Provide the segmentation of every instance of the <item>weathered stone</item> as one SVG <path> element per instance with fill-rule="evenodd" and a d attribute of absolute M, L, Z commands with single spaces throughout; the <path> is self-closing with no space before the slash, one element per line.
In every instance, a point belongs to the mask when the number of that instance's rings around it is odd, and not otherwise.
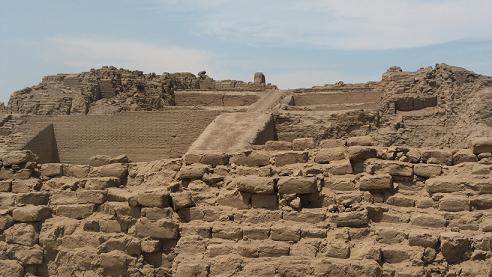
<path fill-rule="evenodd" d="M 391 175 L 385 174 L 387 175 L 365 175 L 360 178 L 357 182 L 358 185 L 360 190 L 384 190 L 393 189 L 392 179 Z"/>
<path fill-rule="evenodd" d="M 239 209 L 248 209 L 251 198 L 251 194 L 249 193 L 243 193 L 236 189 L 234 190 L 221 190 L 220 193 L 217 198 L 217 203 L 220 205 L 227 206 Z"/>
<path fill-rule="evenodd" d="M 397 161 L 391 161 L 375 159 L 369 159 L 365 161 L 364 166 L 367 172 L 371 173 L 380 174 L 388 174 L 394 176 L 413 177 L 413 164 Z"/>
<path fill-rule="evenodd" d="M 287 151 L 292 150 L 292 143 L 287 141 L 267 141 L 265 144 L 265 150 L 268 151 Z"/>
<path fill-rule="evenodd" d="M 145 191 L 141 193 L 138 194 L 137 199 L 138 203 L 142 206 L 149 207 L 169 207 L 171 202 L 169 201 L 171 200 L 169 192 L 166 190 L 152 190 L 148 191 Z"/>
<path fill-rule="evenodd" d="M 446 196 L 439 200 L 439 204 L 438 206 L 439 210 L 441 210 L 451 212 L 468 211 L 470 208 L 470 202 L 468 198 L 466 197 L 450 196 Z"/>
<path fill-rule="evenodd" d="M 56 163 L 48 163 L 46 164 L 42 164 L 40 168 L 40 172 L 42 176 L 51 178 L 52 177 L 58 177 L 62 175 L 63 175 L 62 166 L 62 164 Z"/>
<path fill-rule="evenodd" d="M 192 180 L 197 179 L 201 179 L 205 173 L 209 172 L 209 167 L 208 165 L 200 164 L 192 164 L 194 165 L 184 166 L 182 167 L 179 172 L 179 178 L 182 179 L 190 179 Z"/>
<path fill-rule="evenodd" d="M 120 179 L 125 179 L 128 173 L 128 167 L 126 164 L 118 163 L 112 163 L 114 164 L 109 164 L 100 166 L 98 167 L 94 167 L 90 173 L 91 176 L 96 177 L 114 177 Z"/>
<path fill-rule="evenodd" d="M 266 177 L 246 176 L 235 177 L 233 181 L 237 187 L 239 191 L 248 193 L 265 194 L 273 194 L 274 188 L 275 183 L 273 178 Z"/>
<path fill-rule="evenodd" d="M 438 238 L 438 234 L 436 234 L 427 230 L 411 230 L 409 233 L 408 237 L 408 241 L 410 246 L 418 246 L 425 247 L 434 248 L 437 246 L 439 237 Z"/>
<path fill-rule="evenodd" d="M 24 275 L 24 270 L 21 264 L 18 262 L 14 260 L 0 260 L 0 271 L 3 276 L 14 277 L 23 277 Z"/>
<path fill-rule="evenodd" d="M 176 211 L 181 209 L 184 208 L 191 207 L 195 205 L 194 201 L 193 201 L 191 193 L 187 192 L 179 192 L 177 193 L 173 193 L 171 194 L 173 207 Z"/>
<path fill-rule="evenodd" d="M 471 140 L 471 147 L 474 154 L 487 153 L 492 153 L 492 137 L 479 137 Z"/>
<path fill-rule="evenodd" d="M 12 183 L 11 191 L 14 193 L 25 193 L 40 190 L 42 185 L 41 181 L 39 179 L 31 178 L 30 179 L 22 180 L 13 180 Z"/>
<path fill-rule="evenodd" d="M 24 249 L 20 249 L 15 252 L 15 258 L 25 265 L 41 265 L 43 262 L 43 255 L 44 255 L 43 251 L 41 247 L 34 247 L 36 248 Z"/>
<path fill-rule="evenodd" d="M 430 164 L 452 165 L 453 157 L 453 156 L 451 151 L 443 150 L 439 150 L 435 149 L 437 150 L 425 150 L 421 151 L 421 154 L 422 160 Z"/>
<path fill-rule="evenodd" d="M 331 161 L 327 166 L 324 172 L 324 173 L 328 173 L 332 175 L 344 175 L 351 174 L 353 173 L 353 169 L 351 164 L 349 160 L 348 159 L 345 159 L 341 160 Z"/>
<path fill-rule="evenodd" d="M 336 147 L 332 148 L 323 148 L 319 150 L 314 159 L 315 163 L 326 164 L 332 162 L 330 161 L 342 160 L 346 158 L 346 148 L 344 147 Z"/>
<path fill-rule="evenodd" d="M 11 190 L 12 180 L 2 180 L 4 181 L 0 181 L 0 192 L 10 192 Z"/>
<path fill-rule="evenodd" d="M 36 155 L 29 150 L 19 150 L 17 151 L 11 151 L 7 153 L 2 156 L 2 161 L 4 166 L 9 167 L 13 165 L 21 165 L 26 163 L 27 162 L 36 162 L 38 158 Z"/>
<path fill-rule="evenodd" d="M 452 264 L 460 262 L 469 259 L 471 253 L 469 253 L 471 246 L 471 242 L 466 238 L 462 234 L 454 232 L 447 232 L 440 235 L 441 245 L 441 250 L 442 254 L 448 263 Z"/>
<path fill-rule="evenodd" d="M 43 221 L 51 216 L 51 211 L 48 207 L 44 206 L 40 206 L 28 205 L 27 206 L 15 208 L 12 213 L 12 218 L 13 216 L 14 221 L 23 222 L 36 222 Z"/>
<path fill-rule="evenodd" d="M 229 161 L 229 155 L 228 155 L 224 153 L 188 153 L 184 155 L 184 160 L 187 165 L 190 165 L 195 163 L 199 163 L 213 166 L 214 167 L 218 165 L 227 165 Z"/>
<path fill-rule="evenodd" d="M 270 156 L 264 152 L 256 151 L 246 151 L 248 152 L 244 152 L 236 154 L 231 155 L 231 157 L 229 161 L 230 163 L 242 166 L 247 166 L 256 167 L 265 166 L 270 164 Z"/>
<path fill-rule="evenodd" d="M 251 197 L 251 204 L 252 208 L 257 208 L 274 209 L 278 208 L 278 199 L 276 194 L 252 194 Z"/>
<path fill-rule="evenodd" d="M 368 225 L 369 221 L 368 216 L 368 212 L 366 211 L 357 211 L 355 212 L 342 212 L 334 215 L 331 219 L 331 221 L 337 225 L 337 227 L 364 227 Z"/>
<path fill-rule="evenodd" d="M 274 225 L 276 226 L 272 226 L 270 233 L 270 237 L 272 240 L 281 241 L 291 241 L 296 242 L 300 240 L 300 230 L 298 227 L 281 225 Z"/>
<path fill-rule="evenodd" d="M 413 214 L 411 218 L 411 224 L 413 225 L 432 228 L 442 228 L 446 226 L 446 220 L 441 216 L 430 214 Z"/>
<path fill-rule="evenodd" d="M 354 137 L 351 137 L 347 139 L 347 146 L 373 146 L 377 144 L 373 138 L 369 136 L 358 136 Z"/>
<path fill-rule="evenodd" d="M 111 157 L 110 157 L 106 155 L 96 155 L 89 158 L 89 165 L 93 167 L 97 167 L 110 164 Z"/>
<path fill-rule="evenodd" d="M 360 162 L 365 160 L 368 159 L 377 157 L 377 151 L 375 148 L 366 146 L 352 146 L 347 148 L 348 158 L 349 156 L 350 161 L 355 162 Z"/>
<path fill-rule="evenodd" d="M 478 161 L 477 157 L 473 152 L 472 150 L 466 149 L 460 149 L 453 154 L 453 164 L 457 165 L 458 164 L 466 162 L 476 162 Z"/>
<path fill-rule="evenodd" d="M 120 185 L 120 179 L 115 177 L 95 177 L 91 178 L 87 178 L 83 180 L 84 182 L 84 188 L 90 190 L 102 190 L 113 187 L 116 187 Z"/>
<path fill-rule="evenodd" d="M 414 171 L 415 175 L 428 178 L 437 176 L 441 175 L 442 171 L 442 167 L 441 165 L 431 164 L 415 164 L 414 167 Z"/>
<path fill-rule="evenodd" d="M 315 142 L 313 138 L 297 138 L 292 141 L 292 149 L 295 151 L 302 151 L 312 149 L 315 147 Z"/>
<path fill-rule="evenodd" d="M 24 205 L 47 205 L 49 201 L 49 194 L 46 192 L 32 192 L 28 193 L 20 193 L 15 196 L 15 201 L 17 206 Z"/>
<path fill-rule="evenodd" d="M 278 182 L 278 189 L 279 193 L 288 194 L 292 194 L 296 193 L 301 194 L 310 193 L 314 193 L 318 192 L 318 190 L 316 182 L 316 178 L 312 177 L 281 177 Z"/>
<path fill-rule="evenodd" d="M 435 177 L 437 178 L 432 178 L 427 180 L 426 183 L 426 189 L 429 194 L 440 193 L 449 193 L 462 191 L 464 190 L 463 181 L 455 178 L 449 177 Z"/>
<path fill-rule="evenodd" d="M 55 214 L 58 216 L 64 216 L 70 218 L 77 219 L 81 219 L 85 218 L 89 216 L 95 211 L 95 207 L 94 204 L 76 204 L 72 205 L 58 205 L 55 209 Z"/>
<path fill-rule="evenodd" d="M 150 220 L 145 218 L 140 218 L 135 225 L 136 234 L 140 237 L 149 237 L 155 239 L 174 239 L 178 237 L 179 233 L 179 225 L 167 219 L 163 219 L 155 221 Z"/>
<path fill-rule="evenodd" d="M 5 236 L 5 241 L 9 243 L 13 243 L 27 246 L 31 246 L 37 243 L 38 239 L 38 236 L 35 229 L 33 225 L 25 223 L 20 223 L 12 226 L 3 232 Z"/>
<path fill-rule="evenodd" d="M 346 141 L 342 139 L 328 139 L 320 141 L 319 146 L 319 148 L 333 148 L 337 147 L 344 146 L 346 145 Z"/>
<path fill-rule="evenodd" d="M 308 158 L 308 152 L 299 152 L 289 151 L 287 152 L 281 152 L 273 154 L 273 158 L 276 166 L 282 166 L 286 165 L 299 163 L 303 163 L 307 162 Z"/>

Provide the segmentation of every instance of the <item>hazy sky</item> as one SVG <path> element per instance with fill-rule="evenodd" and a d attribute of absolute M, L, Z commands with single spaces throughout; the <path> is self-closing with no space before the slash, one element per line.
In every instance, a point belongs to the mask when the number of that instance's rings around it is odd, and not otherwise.
<path fill-rule="evenodd" d="M 492 0 L 267 0 L 92 0 L 0 0 L 0 101 L 6 101 L 11 92 L 38 83 L 44 75 L 66 72 L 78 72 L 107 65 L 158 73 L 182 71 L 197 72 L 205 69 L 214 79 L 233 79 L 252 80 L 254 71 L 263 71 L 271 82 L 282 88 L 305 87 L 339 81 L 354 82 L 377 80 L 388 67 L 397 65 L 408 71 L 442 62 L 467 68 L 481 74 L 492 75 Z"/>

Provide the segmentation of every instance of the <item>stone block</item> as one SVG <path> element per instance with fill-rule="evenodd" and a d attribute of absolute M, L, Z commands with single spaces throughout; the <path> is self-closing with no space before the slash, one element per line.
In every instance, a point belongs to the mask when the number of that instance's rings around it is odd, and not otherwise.
<path fill-rule="evenodd" d="M 55 214 L 58 216 L 64 216 L 69 218 L 78 219 L 82 219 L 87 217 L 91 215 L 95 210 L 95 205 L 93 204 L 75 204 L 71 205 L 58 205 L 55 209 Z"/>
<path fill-rule="evenodd" d="M 492 153 L 492 137 L 479 137 L 471 140 L 471 142 L 470 142 L 472 150 L 474 154 L 488 153 Z"/>
<path fill-rule="evenodd" d="M 326 240 L 321 243 L 319 247 L 319 251 L 318 255 L 322 257 L 329 257 L 342 259 L 346 259 L 350 257 L 350 247 L 348 243 L 347 242 L 343 240 L 336 239 L 334 240 Z"/>
<path fill-rule="evenodd" d="M 14 193 L 25 193 L 29 192 L 38 191 L 41 189 L 42 185 L 41 180 L 33 178 L 29 178 L 31 179 L 21 180 L 13 180 L 12 182 L 11 191 Z"/>
<path fill-rule="evenodd" d="M 386 190 L 393 189 L 392 179 L 391 175 L 387 174 L 383 174 L 385 175 L 365 175 L 360 178 L 357 182 L 358 186 L 360 190 Z"/>
<path fill-rule="evenodd" d="M 4 275 L 2 276 L 15 277 L 23 277 L 24 275 L 24 271 L 23 267 L 18 261 L 12 260 L 0 260 L 0 272 Z"/>
<path fill-rule="evenodd" d="M 286 194 L 296 194 L 317 193 L 318 191 L 317 183 L 316 178 L 312 177 L 280 177 L 278 184 L 278 189 L 279 193 Z"/>
<path fill-rule="evenodd" d="M 422 150 L 421 152 L 421 156 L 422 160 L 426 162 L 426 163 L 433 164 L 452 165 L 453 157 L 453 153 L 449 150 L 441 150 L 435 149 L 433 150 Z"/>
<path fill-rule="evenodd" d="M 265 166 L 270 164 L 270 157 L 266 152 L 258 151 L 245 151 L 247 152 L 243 152 L 231 155 L 229 162 L 232 164 L 235 164 L 241 166 L 258 167 Z"/>
<path fill-rule="evenodd" d="M 354 137 L 351 137 L 347 139 L 347 146 L 373 146 L 377 144 L 375 140 L 370 136 L 358 136 Z"/>
<path fill-rule="evenodd" d="M 224 153 L 188 153 L 184 155 L 184 161 L 186 165 L 189 165 L 197 163 L 202 164 L 210 165 L 210 166 L 214 167 L 218 165 L 227 165 L 229 162 L 229 155 L 228 155 Z"/>
<path fill-rule="evenodd" d="M 424 214 L 416 213 L 411 216 L 411 217 L 410 221 L 412 225 L 431 228 L 443 228 L 446 226 L 447 222 L 442 216 L 433 214 Z"/>
<path fill-rule="evenodd" d="M 453 164 L 457 165 L 458 164 L 466 162 L 476 162 L 478 161 L 477 157 L 473 152 L 472 150 L 466 149 L 460 149 L 454 153 L 453 156 Z"/>
<path fill-rule="evenodd" d="M 271 239 L 277 241 L 287 241 L 296 242 L 300 240 L 300 229 L 299 227 L 284 225 L 278 225 L 276 224 L 271 227 L 270 236 Z"/>
<path fill-rule="evenodd" d="M 315 142 L 313 138 L 297 138 L 292 141 L 292 149 L 295 151 L 302 151 L 311 149 L 315 148 Z"/>
<path fill-rule="evenodd" d="M 345 159 L 341 160 L 331 161 L 327 166 L 324 172 L 333 175 L 344 175 L 351 174 L 353 173 L 353 169 L 349 159 Z"/>
<path fill-rule="evenodd" d="M 415 164 L 414 167 L 414 171 L 415 175 L 422 177 L 428 178 L 438 176 L 442 174 L 442 166 L 437 164 Z"/>
<path fill-rule="evenodd" d="M 172 193 L 171 195 L 173 207 L 175 211 L 177 211 L 183 208 L 191 207 L 195 205 L 194 200 L 193 202 L 192 196 L 190 192 L 178 192 L 176 193 Z"/>
<path fill-rule="evenodd" d="M 43 164 L 40 166 L 40 170 L 41 176 L 47 177 L 49 178 L 62 176 L 63 175 L 62 164 L 56 163 L 46 163 L 48 164 Z"/>
<path fill-rule="evenodd" d="M 166 190 L 149 190 L 138 194 L 137 198 L 137 202 L 142 206 L 147 207 L 169 207 L 171 202 L 170 193 Z"/>
<path fill-rule="evenodd" d="M 388 174 L 394 176 L 413 177 L 413 164 L 404 162 L 388 160 L 373 159 L 369 159 L 364 162 L 365 171 L 377 174 Z"/>
<path fill-rule="evenodd" d="M 450 193 L 462 191 L 464 190 L 464 186 L 463 181 L 452 176 L 448 176 L 444 177 L 437 177 L 429 179 L 425 182 L 426 186 L 426 189 L 429 194 L 440 193 Z"/>
<path fill-rule="evenodd" d="M 350 161 L 353 162 L 361 162 L 367 159 L 374 158 L 378 157 L 377 156 L 377 152 L 376 148 L 367 146 L 352 146 L 347 148 L 347 153 Z"/>
<path fill-rule="evenodd" d="M 16 195 L 15 196 L 15 201 L 16 205 L 20 206 L 21 205 L 47 205 L 49 201 L 49 194 L 46 192 L 31 192 L 27 193 L 20 193 Z"/>
<path fill-rule="evenodd" d="M 482 195 L 478 196 L 474 196 L 470 197 L 470 204 L 472 208 L 480 210 L 489 209 L 491 209 L 492 207 L 492 195 Z"/>
<path fill-rule="evenodd" d="M 135 225 L 135 229 L 137 236 L 142 237 L 147 237 L 155 239 L 174 239 L 178 238 L 179 234 L 179 225 L 174 222 L 167 219 L 163 219 L 155 221 L 150 220 L 146 218 L 140 218 Z"/>
<path fill-rule="evenodd" d="M 427 230 L 410 230 L 408 237 L 408 241 L 410 246 L 416 246 L 434 248 L 437 246 L 439 238 L 437 233 L 430 232 Z"/>
<path fill-rule="evenodd" d="M 343 139 L 326 139 L 319 142 L 319 148 L 332 148 L 344 146 L 346 145 L 346 141 Z"/>
<path fill-rule="evenodd" d="M 346 176 L 331 176 L 327 178 L 325 178 L 324 182 L 325 182 L 324 186 L 325 188 L 329 188 L 330 190 L 343 191 L 353 191 L 356 189 L 355 184 L 355 179 L 353 176 L 349 175 L 344 175 Z"/>
<path fill-rule="evenodd" d="M 292 150 L 292 143 L 287 141 L 267 141 L 265 144 L 265 150 L 268 151 L 287 151 Z"/>
<path fill-rule="evenodd" d="M 336 214 L 335 214 L 331 217 L 331 221 L 336 224 L 337 227 L 363 227 L 367 226 L 369 222 L 368 213 L 367 211 L 356 211 L 354 212 L 343 212 Z"/>
<path fill-rule="evenodd" d="M 173 210 L 174 209 L 170 208 L 169 208 L 147 207 L 149 208 L 142 208 L 141 211 L 141 215 L 148 218 L 149 219 L 154 220 L 165 219 L 169 219 L 173 218 Z"/>
<path fill-rule="evenodd" d="M 461 262 L 466 260 L 470 258 L 471 253 L 471 241 L 462 234 L 455 232 L 448 232 L 440 234 L 441 248 L 441 252 L 445 259 L 448 263 L 453 264 Z"/>
<path fill-rule="evenodd" d="M 79 165 L 67 164 L 63 164 L 63 175 L 67 177 L 84 178 L 88 177 L 91 167 L 87 165 Z"/>
<path fill-rule="evenodd" d="M 282 166 L 291 164 L 302 163 L 306 163 L 308 159 L 308 152 L 298 151 L 291 151 L 287 152 L 281 152 L 273 154 L 273 158 L 276 166 Z"/>
<path fill-rule="evenodd" d="M 109 164 L 97 167 L 92 168 L 92 170 L 89 174 L 93 177 L 113 177 L 117 178 L 121 180 L 126 178 L 128 174 L 128 168 L 127 164 L 117 163 L 112 163 L 114 164 Z"/>
<path fill-rule="evenodd" d="M 468 198 L 467 197 L 453 196 L 445 196 L 439 200 L 438 209 L 444 211 L 450 212 L 469 211 L 470 209 L 470 202 Z"/>
<path fill-rule="evenodd" d="M 402 207 L 414 207 L 415 205 L 415 199 L 409 197 L 404 195 L 391 195 L 386 201 L 386 203 L 390 205 Z"/>
<path fill-rule="evenodd" d="M 219 194 L 217 198 L 217 202 L 218 204 L 223 206 L 227 206 L 239 209 L 248 209 L 251 198 L 251 194 L 249 193 L 243 193 L 236 189 L 232 190 L 228 190 L 222 189 Z"/>
<path fill-rule="evenodd" d="M 0 181 L 0 192 L 10 192 L 11 190 L 12 180 L 2 180 L 4 181 Z"/>
<path fill-rule="evenodd" d="M 43 264 L 43 255 L 44 257 L 43 249 L 40 247 L 32 247 L 34 248 L 24 249 L 20 249 L 16 251 L 14 255 L 16 259 L 25 265 L 39 265 Z"/>
<path fill-rule="evenodd" d="M 38 236 L 35 229 L 33 225 L 25 223 L 20 223 L 12 226 L 4 231 L 5 241 L 8 243 L 13 243 L 22 245 L 27 246 L 31 246 L 36 244 L 38 240 Z"/>
<path fill-rule="evenodd" d="M 259 257 L 275 257 L 288 256 L 290 252 L 290 244 L 286 242 L 276 241 L 265 241 L 265 242 L 258 246 L 258 249 Z"/>
<path fill-rule="evenodd" d="M 178 178 L 181 179 L 191 180 L 200 179 L 204 176 L 203 175 L 209 171 L 209 167 L 208 165 L 200 164 L 194 164 L 187 166 L 183 166 L 180 170 L 178 174 Z"/>
<path fill-rule="evenodd" d="M 4 166 L 9 167 L 13 165 L 21 165 L 26 163 L 27 162 L 36 162 L 38 158 L 36 155 L 29 150 L 17 150 L 15 151 L 11 151 L 3 155 L 1 159 L 3 163 Z"/>
<path fill-rule="evenodd" d="M 25 205 L 27 206 L 15 208 L 12 213 L 12 217 L 14 221 L 23 222 L 38 222 L 43 221 L 51 216 L 51 209 L 45 206 L 43 206 Z"/>
<path fill-rule="evenodd" d="M 118 187 L 121 183 L 119 178 L 113 177 L 95 177 L 91 178 L 87 178 L 83 180 L 84 182 L 84 188 L 88 190 L 102 190 L 114 187 Z"/>
<path fill-rule="evenodd" d="M 97 167 L 110 164 L 111 162 L 111 157 L 106 155 L 96 155 L 89 158 L 89 165 L 93 167 Z"/>
<path fill-rule="evenodd" d="M 256 225 L 251 225 L 249 226 L 247 225 L 242 227 L 243 231 L 243 237 L 248 239 L 257 240 L 263 240 L 269 238 L 270 232 L 270 227 L 266 226 Z"/>
<path fill-rule="evenodd" d="M 318 151 L 314 159 L 315 163 L 325 164 L 329 163 L 332 161 L 341 160 L 346 159 L 347 155 L 345 147 L 336 147 L 332 148 L 323 148 Z"/>
<path fill-rule="evenodd" d="M 241 227 L 237 225 L 227 224 L 219 224 L 212 226 L 212 236 L 213 238 L 217 238 L 231 240 L 238 240 L 242 239 L 243 235 Z"/>
<path fill-rule="evenodd" d="M 246 176 L 242 176 L 240 177 L 235 177 L 233 182 L 237 187 L 239 191 L 247 193 L 264 194 L 273 194 L 274 190 L 275 182 L 273 178 L 266 177 Z"/>

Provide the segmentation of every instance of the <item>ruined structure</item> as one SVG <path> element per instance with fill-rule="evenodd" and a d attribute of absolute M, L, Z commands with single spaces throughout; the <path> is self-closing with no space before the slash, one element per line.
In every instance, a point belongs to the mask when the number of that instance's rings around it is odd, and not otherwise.
<path fill-rule="evenodd" d="M 255 73 L 253 82 L 215 81 L 203 72 L 154 75 L 108 67 L 78 74 L 63 74 L 45 77 L 39 85 L 13 93 L 0 121 L 0 276 L 19 276 L 492 276 L 492 113 L 492 78 L 440 63 L 411 73 L 394 66 L 384 73 L 381 81 L 362 84 L 339 83 L 303 89 L 281 90 L 267 83 L 262 73 Z"/>

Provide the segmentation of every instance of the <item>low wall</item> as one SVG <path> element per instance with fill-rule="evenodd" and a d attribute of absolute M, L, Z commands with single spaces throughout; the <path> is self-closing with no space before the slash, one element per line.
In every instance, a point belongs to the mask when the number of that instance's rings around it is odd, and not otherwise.
<path fill-rule="evenodd" d="M 293 95 L 294 101 L 295 106 L 324 105 L 336 104 L 359 103 L 365 103 L 378 102 L 381 98 L 382 94 L 378 92 L 345 92 L 341 93 L 329 92 L 321 92 L 319 93 L 309 93 L 295 94 Z"/>
<path fill-rule="evenodd" d="M 165 112 L 137 112 L 123 113 L 109 116 L 105 115 L 65 116 L 54 116 L 30 117 L 24 127 L 27 131 L 44 124 L 52 124 L 58 150 L 59 161 L 67 163 L 86 163 L 92 155 L 106 155 L 113 156 L 125 153 L 134 161 L 147 161 L 165 158 L 180 157 L 205 128 L 219 113 L 215 111 L 167 111 Z M 24 149 L 40 149 L 46 146 L 45 137 L 31 139 Z"/>
<path fill-rule="evenodd" d="M 248 92 L 231 92 L 209 91 L 180 91 L 175 93 L 175 102 L 176 106 L 247 106 L 252 104 L 258 101 L 259 97 L 256 93 Z"/>

